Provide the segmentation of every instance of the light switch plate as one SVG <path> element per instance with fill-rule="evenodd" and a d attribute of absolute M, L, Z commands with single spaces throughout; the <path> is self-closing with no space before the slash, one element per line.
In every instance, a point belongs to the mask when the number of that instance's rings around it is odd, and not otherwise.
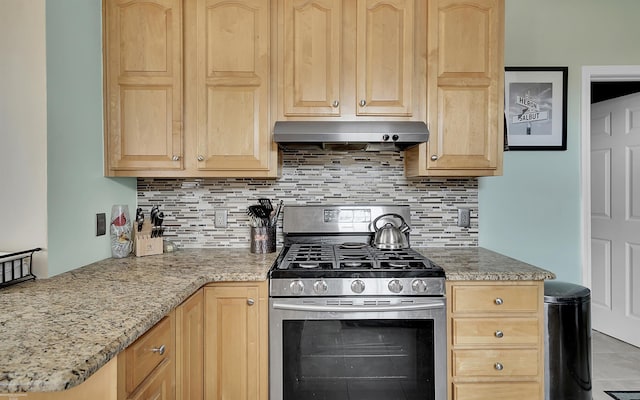
<path fill-rule="evenodd" d="M 106 217 L 105 213 L 97 213 L 96 216 L 96 236 L 102 236 L 106 234 Z"/>
<path fill-rule="evenodd" d="M 228 210 L 224 208 L 218 208 L 220 209 L 215 209 L 214 213 L 214 226 L 217 228 L 226 228 L 228 225 Z"/>
<path fill-rule="evenodd" d="M 458 211 L 458 218 L 457 225 L 460 227 L 469 228 L 470 226 L 470 209 L 466 208 L 459 208 Z"/>

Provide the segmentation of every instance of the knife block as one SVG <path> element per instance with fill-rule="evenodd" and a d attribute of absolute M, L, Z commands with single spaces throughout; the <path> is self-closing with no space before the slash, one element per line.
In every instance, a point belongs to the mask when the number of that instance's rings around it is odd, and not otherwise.
<path fill-rule="evenodd" d="M 142 227 L 142 231 L 138 232 L 137 227 L 137 223 L 134 224 L 134 243 L 135 255 L 139 257 L 144 256 L 162 254 L 163 252 L 163 237 L 158 237 L 152 238 L 151 236 L 152 226 L 150 222 L 145 220 Z"/>

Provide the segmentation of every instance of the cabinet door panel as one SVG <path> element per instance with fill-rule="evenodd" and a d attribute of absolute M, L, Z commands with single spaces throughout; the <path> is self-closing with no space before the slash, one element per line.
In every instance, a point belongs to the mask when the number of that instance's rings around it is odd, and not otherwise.
<path fill-rule="evenodd" d="M 267 326 L 266 315 L 266 283 L 258 284 L 216 284 L 205 289 L 205 399 L 259 400 L 267 400 L 267 374 L 266 367 L 267 361 L 266 330 Z"/>
<path fill-rule="evenodd" d="M 204 396 L 204 358 L 203 354 L 204 344 L 204 299 L 203 290 L 200 289 L 176 309 L 176 396 L 178 400 L 202 400 Z"/>
<path fill-rule="evenodd" d="M 429 117 L 431 122 L 431 136 L 428 145 L 427 169 L 475 170 L 500 172 L 503 137 L 503 83 L 502 40 L 503 30 L 501 26 L 503 5 L 499 0 L 441 0 L 430 2 L 429 17 L 429 47 L 434 49 L 435 61 L 430 63 L 430 75 L 428 86 Z"/>
<path fill-rule="evenodd" d="M 357 0 L 357 108 L 356 115 L 393 115 L 410 116 L 412 109 L 412 85 L 414 61 L 414 0 Z"/>
<path fill-rule="evenodd" d="M 269 2 L 262 0 L 229 1 L 225 0 L 198 0 L 196 14 L 197 21 L 196 32 L 196 70 L 195 85 L 197 114 L 196 119 L 197 141 L 196 145 L 197 169 L 202 170 L 233 171 L 244 170 L 268 170 L 270 166 L 271 146 L 268 108 L 269 104 Z"/>
<path fill-rule="evenodd" d="M 182 153 L 183 141 L 182 122 L 183 118 L 182 103 L 182 6 L 181 0 L 121 1 L 114 0 L 105 2 L 105 87 L 106 93 L 105 124 L 107 176 L 121 170 L 139 170 L 160 169 L 171 170 L 182 169 Z"/>
<path fill-rule="evenodd" d="M 340 115 L 341 52 L 342 4 L 341 0 L 285 0 L 283 6 L 283 26 L 279 28 L 284 32 L 283 42 L 284 88 L 285 116 L 324 115 L 336 116 Z"/>

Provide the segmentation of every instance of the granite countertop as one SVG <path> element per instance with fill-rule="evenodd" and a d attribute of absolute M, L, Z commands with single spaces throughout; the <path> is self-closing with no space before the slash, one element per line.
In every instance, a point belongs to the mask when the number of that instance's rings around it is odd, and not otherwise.
<path fill-rule="evenodd" d="M 167 254 L 137 258 L 107 259 L 51 278 L 27 282 L 0 290 L 0 338 L 0 392 L 41 392 L 65 390 L 81 383 L 160 320 L 205 283 L 224 281 L 261 281 L 266 279 L 268 270 L 278 254 L 254 255 L 244 248 L 234 249 L 187 249 Z M 423 248 L 417 250 L 444 268 L 449 280 L 542 280 L 555 278 L 552 273 L 482 248 Z"/>
<path fill-rule="evenodd" d="M 58 391 L 70 388 L 82 382 L 139 337 L 204 284 L 217 281 L 260 281 L 266 279 L 268 270 L 278 254 L 254 255 L 247 249 L 190 249 L 161 255 L 118 259 L 108 259 L 50 278 L 23 283 L 0 290 L 0 338 L 0 392 Z"/>
<path fill-rule="evenodd" d="M 417 248 L 416 250 L 443 268 L 445 272 L 447 280 L 489 280 L 498 281 L 521 280 L 540 280 L 555 279 L 555 275 L 551 272 L 489 250 L 479 247 L 462 247 L 458 248 L 440 247 L 438 248 Z"/>

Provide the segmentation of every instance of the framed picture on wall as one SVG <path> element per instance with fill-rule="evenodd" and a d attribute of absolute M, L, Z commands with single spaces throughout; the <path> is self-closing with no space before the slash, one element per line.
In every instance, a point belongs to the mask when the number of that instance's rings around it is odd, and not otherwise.
<path fill-rule="evenodd" d="M 566 120 L 567 104 L 567 83 L 568 67 L 505 67 L 505 103 L 506 133 L 509 150 L 567 150 L 567 124 Z"/>

